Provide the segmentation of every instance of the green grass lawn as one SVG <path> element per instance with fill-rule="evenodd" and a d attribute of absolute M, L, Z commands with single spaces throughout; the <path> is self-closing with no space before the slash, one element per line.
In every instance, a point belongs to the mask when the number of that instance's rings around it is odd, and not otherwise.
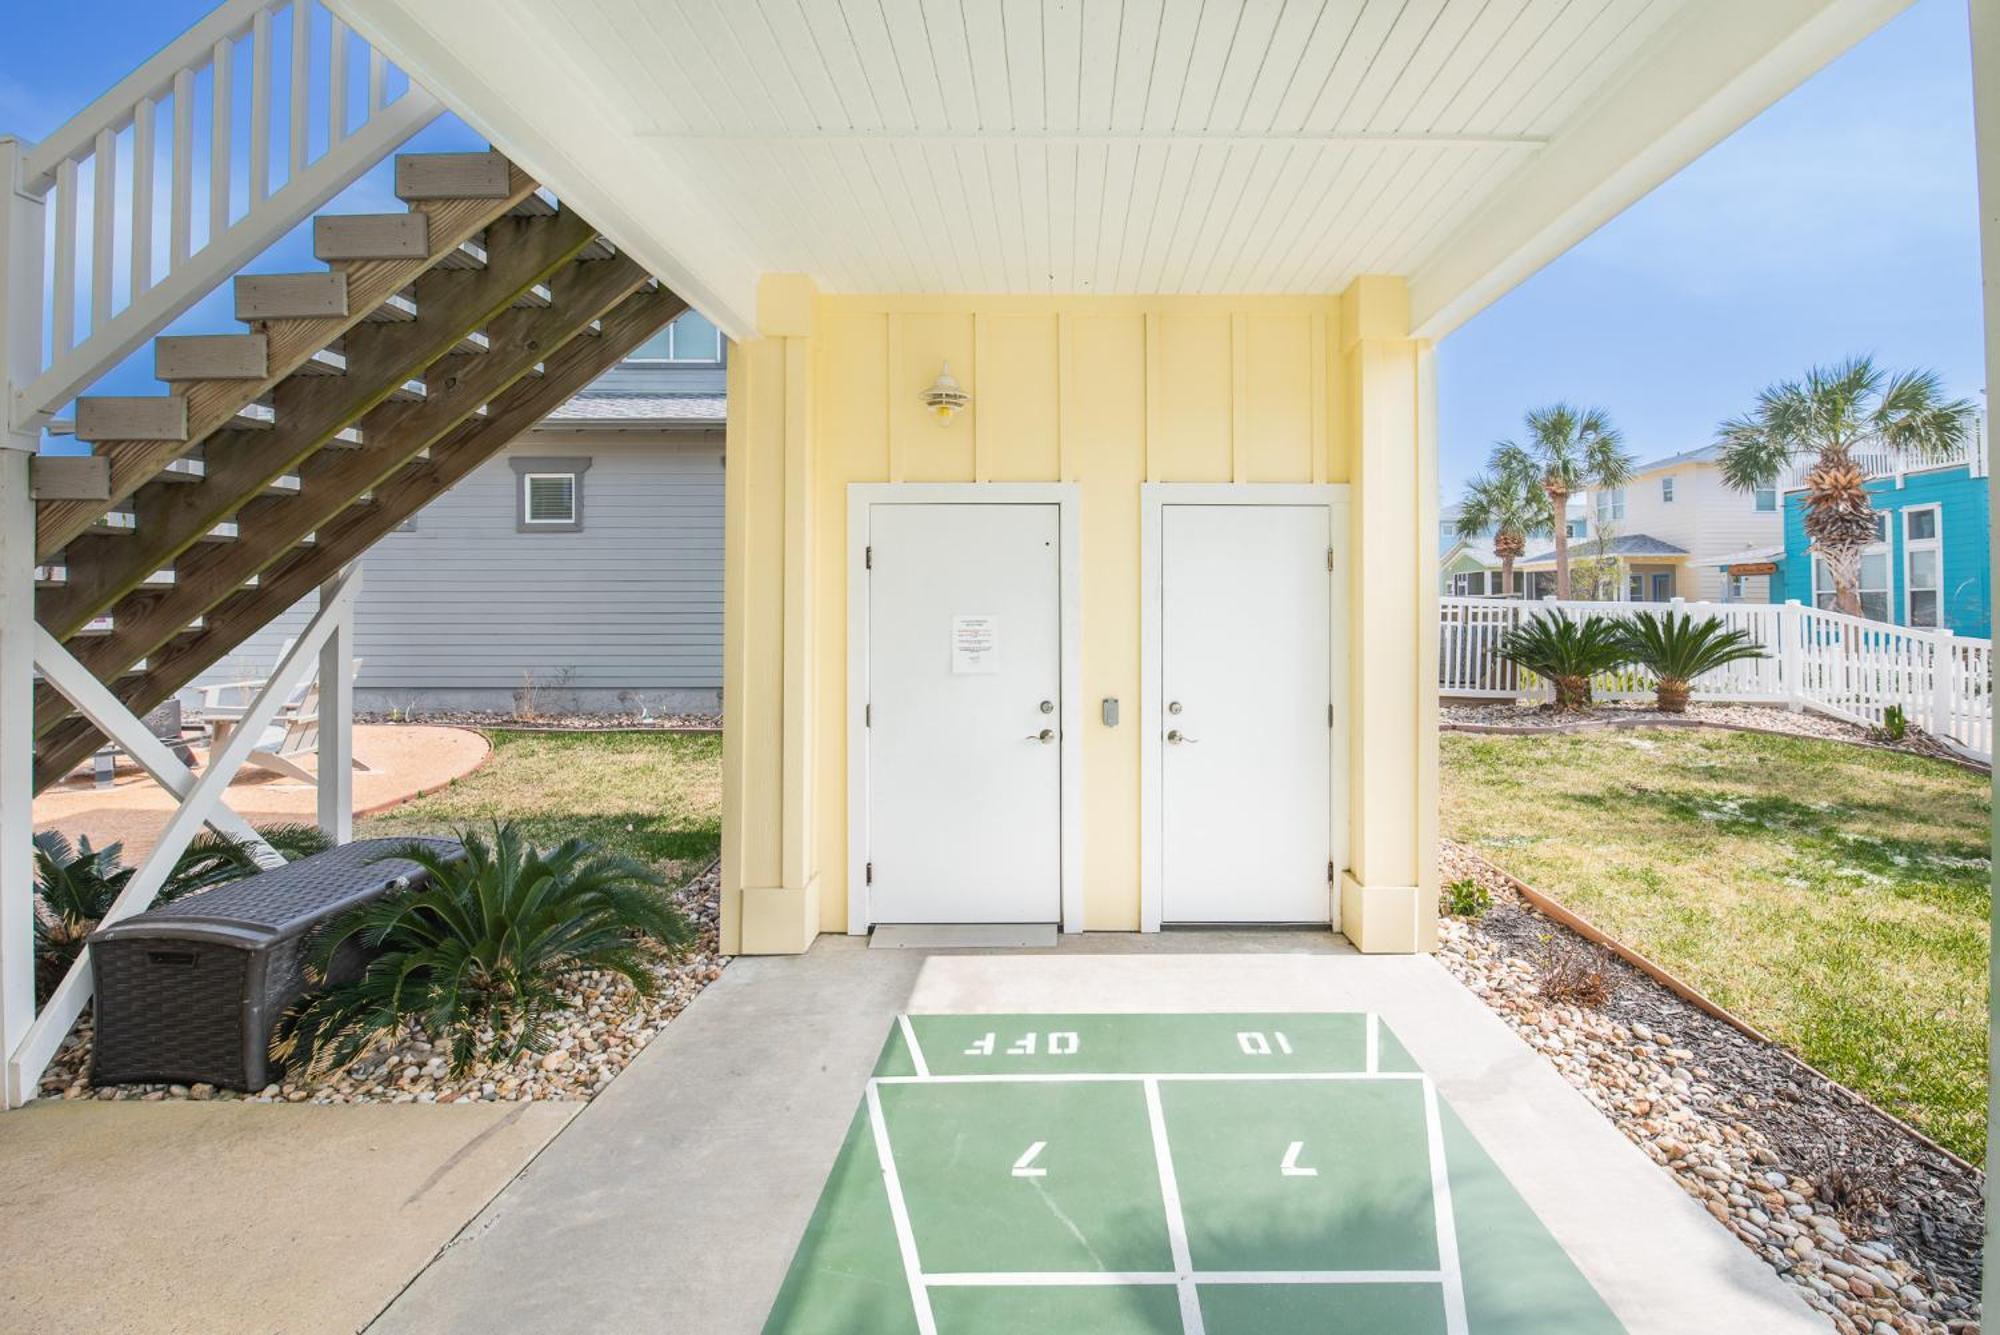
<path fill-rule="evenodd" d="M 1975 1162 L 1983 1162 L 1986 1076 L 1990 791 L 1988 778 L 1937 761 L 1809 739 L 1665 729 L 1562 737 L 1445 735 L 1442 741 L 1442 830 L 1663 965 L 1811 1062 Z"/>
<path fill-rule="evenodd" d="M 674 884 L 690 878 L 720 852 L 721 737 L 713 734 L 627 733 L 538 733 L 491 731 L 494 755 L 481 769 L 429 795 L 358 823 L 357 836 L 448 833 L 464 825 L 511 819 L 537 844 L 550 845 L 575 835 L 657 866 Z"/>

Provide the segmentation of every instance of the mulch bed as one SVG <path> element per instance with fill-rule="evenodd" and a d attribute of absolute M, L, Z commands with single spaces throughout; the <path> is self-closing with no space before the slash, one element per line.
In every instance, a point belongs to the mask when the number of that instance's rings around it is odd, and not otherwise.
<path fill-rule="evenodd" d="M 722 729 L 721 715 L 705 713 L 631 714 L 585 713 L 539 713 L 528 715 L 506 711 L 441 711 L 357 713 L 356 721 L 374 724 L 424 724 L 523 731 L 569 732 L 714 732 Z"/>

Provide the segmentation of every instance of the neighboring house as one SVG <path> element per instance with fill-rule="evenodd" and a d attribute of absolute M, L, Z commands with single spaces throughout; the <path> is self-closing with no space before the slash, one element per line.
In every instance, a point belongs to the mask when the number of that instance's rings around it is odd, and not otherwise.
<path fill-rule="evenodd" d="M 1666 601 L 1677 596 L 1691 600 L 1767 602 L 1773 600 L 1770 574 L 1730 574 L 1727 555 L 1782 542 L 1782 524 L 1776 487 L 1745 493 L 1730 488 L 1722 477 L 1718 447 L 1711 445 L 1639 465 L 1627 487 L 1590 491 L 1591 535 L 1570 545 L 1571 563 L 1600 558 L 1614 562 L 1611 586 L 1618 601 Z M 1554 573 L 1556 556 L 1551 545 L 1537 544 L 1516 567 L 1531 577 Z"/>
<path fill-rule="evenodd" d="M 724 342 L 712 324 L 690 311 L 375 547 L 363 561 L 363 590 L 356 612 L 357 707 L 366 711 L 478 710 L 607 713 L 716 712 L 722 671 Z M 310 598 L 250 637 L 199 679 L 206 684 L 265 676 L 312 613 Z"/>
<path fill-rule="evenodd" d="M 1453 504 L 1441 510 L 1440 567 L 1440 594 L 1447 596 L 1497 596 L 1501 594 L 1501 563 L 1493 548 L 1493 535 L 1490 531 L 1470 539 L 1456 536 L 1456 524 L 1460 506 Z M 1567 507 L 1567 531 L 1573 545 L 1587 540 L 1592 530 L 1588 497 L 1572 497 Z M 1531 587 L 1529 575 L 1516 560 L 1511 596 L 1540 596 L 1553 592 L 1554 574 L 1543 574 Z M 1538 550 L 1549 539 L 1545 536 L 1531 541 L 1530 551 Z"/>
<path fill-rule="evenodd" d="M 1865 616 L 1915 627 L 1942 628 L 1981 638 L 1991 637 L 1990 514 L 1983 438 L 1954 460 L 1931 466 L 1901 467 L 1888 458 L 1862 458 L 1871 476 L 1866 486 L 1877 514 L 1880 541 L 1863 551 L 1860 599 Z M 1787 478 L 1783 493 L 1782 597 L 1829 609 L 1835 596 L 1822 561 L 1814 555 L 1804 529 L 1802 474 Z"/>

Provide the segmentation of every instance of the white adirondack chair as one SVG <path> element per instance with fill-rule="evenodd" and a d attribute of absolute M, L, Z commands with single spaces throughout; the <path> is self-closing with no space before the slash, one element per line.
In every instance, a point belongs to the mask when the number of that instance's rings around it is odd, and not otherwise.
<path fill-rule="evenodd" d="M 316 676 L 293 690 L 244 762 L 305 783 L 316 783 L 315 775 L 298 764 L 297 757 L 317 754 L 319 729 L 318 711 L 320 687 Z M 200 696 L 201 718 L 209 733 L 211 754 L 226 741 L 266 683 L 261 679 L 191 688 Z M 367 772 L 370 768 L 357 757 L 351 761 L 355 770 Z M 353 660 L 353 672 L 358 675 L 363 660 Z M 289 641 L 280 651 L 281 660 L 291 647 Z"/>

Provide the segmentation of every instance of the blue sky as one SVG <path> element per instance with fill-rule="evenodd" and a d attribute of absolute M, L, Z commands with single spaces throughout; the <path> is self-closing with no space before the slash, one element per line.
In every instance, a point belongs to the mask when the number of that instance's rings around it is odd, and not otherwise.
<path fill-rule="evenodd" d="M 1747 407 L 1758 388 L 1816 363 L 1870 351 L 1889 364 L 1932 366 L 1955 392 L 1977 398 L 1983 381 L 1970 76 L 1964 0 L 1919 0 L 1910 10 L 1447 339 L 1439 349 L 1441 480 L 1449 500 L 1529 406 L 1565 397 L 1606 406 L 1642 458 L 1671 453 L 1705 442 L 1718 421 Z M 88 0 L 80 5 L 16 4 L 0 59 L 0 131 L 44 136 L 208 10 L 205 0 Z M 150 393 L 149 363 L 143 353 L 106 380 L 103 389 Z M 467 128 L 447 118 L 419 137 L 417 147 L 448 148 L 476 143 Z M 181 329 L 228 328 L 226 297 L 220 294 L 177 322 Z M 258 268 L 312 267 L 306 238 L 295 234 Z M 356 193 L 387 196 L 386 165 Z"/>

